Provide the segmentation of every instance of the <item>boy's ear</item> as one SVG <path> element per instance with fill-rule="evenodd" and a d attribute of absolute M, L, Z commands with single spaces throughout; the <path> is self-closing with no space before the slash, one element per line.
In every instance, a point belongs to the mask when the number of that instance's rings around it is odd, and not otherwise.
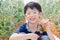
<path fill-rule="evenodd" d="M 26 15 L 25 13 L 24 16 Z"/>

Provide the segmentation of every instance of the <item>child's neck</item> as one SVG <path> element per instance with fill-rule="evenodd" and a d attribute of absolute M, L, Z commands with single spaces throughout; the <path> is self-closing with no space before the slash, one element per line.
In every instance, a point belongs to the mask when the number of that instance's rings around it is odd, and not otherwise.
<path fill-rule="evenodd" d="M 32 32 L 35 32 L 37 28 L 37 23 L 29 23 L 29 27 Z"/>

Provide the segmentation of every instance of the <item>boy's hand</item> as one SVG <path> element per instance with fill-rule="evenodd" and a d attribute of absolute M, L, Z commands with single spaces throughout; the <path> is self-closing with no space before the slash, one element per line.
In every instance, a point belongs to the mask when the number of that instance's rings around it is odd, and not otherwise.
<path fill-rule="evenodd" d="M 26 40 L 30 39 L 33 40 L 37 40 L 39 36 L 33 33 L 28 33 L 30 34 L 26 34 L 20 35 L 20 39 L 22 40 Z"/>
<path fill-rule="evenodd" d="M 41 21 L 42 24 L 43 29 L 45 27 L 43 26 L 50 27 L 50 23 L 49 19 L 44 19 Z"/>
<path fill-rule="evenodd" d="M 39 36 L 38 35 L 33 33 L 28 33 L 30 34 L 27 34 L 29 38 L 29 39 L 36 40 L 37 40 Z"/>

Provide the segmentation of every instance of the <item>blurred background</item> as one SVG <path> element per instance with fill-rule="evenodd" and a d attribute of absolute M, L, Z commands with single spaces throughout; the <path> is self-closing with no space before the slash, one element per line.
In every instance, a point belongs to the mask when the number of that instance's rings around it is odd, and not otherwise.
<path fill-rule="evenodd" d="M 60 0 L 0 0 L 0 40 L 8 40 L 11 34 L 13 34 L 18 27 L 25 22 L 24 11 L 24 7 L 26 4 L 27 3 L 31 1 L 34 1 L 39 3 L 42 7 L 43 17 L 42 15 L 40 19 L 47 18 L 52 22 L 50 23 L 54 23 L 53 27 L 56 26 L 56 29 L 60 29 Z"/>

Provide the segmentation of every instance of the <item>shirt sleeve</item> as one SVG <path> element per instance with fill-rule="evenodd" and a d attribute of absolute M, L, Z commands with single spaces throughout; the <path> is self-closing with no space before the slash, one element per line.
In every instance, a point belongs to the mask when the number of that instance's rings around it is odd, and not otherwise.
<path fill-rule="evenodd" d="M 42 35 L 41 40 L 50 40 L 48 36 L 46 35 Z"/>
<path fill-rule="evenodd" d="M 16 33 L 20 33 L 25 34 L 26 29 L 24 25 L 20 26 L 16 31 Z"/>
<path fill-rule="evenodd" d="M 43 32 L 42 36 L 43 35 L 47 35 L 47 32 Z"/>
<path fill-rule="evenodd" d="M 41 39 L 42 40 L 50 40 L 47 34 L 47 32 L 43 32 Z"/>

